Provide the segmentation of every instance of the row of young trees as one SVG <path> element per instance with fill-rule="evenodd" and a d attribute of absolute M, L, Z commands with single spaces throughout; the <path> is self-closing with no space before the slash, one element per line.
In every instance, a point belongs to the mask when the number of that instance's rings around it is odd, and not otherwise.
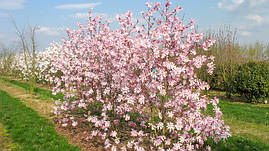
<path fill-rule="evenodd" d="M 35 83 L 48 84 L 47 76 L 49 75 L 54 76 L 57 72 L 58 71 L 53 68 L 52 62 L 52 58 L 51 56 L 55 55 L 56 57 L 59 50 L 60 52 L 60 47 L 61 47 L 58 43 L 54 42 L 50 44 L 50 45 L 46 50 L 35 53 L 34 54 L 27 51 L 16 53 L 7 48 L 2 48 L 2 50 L 0 60 L 0 65 L 1 75 L 4 76 L 9 76 L 21 79 L 29 82 L 34 84 L 35 86 Z"/>

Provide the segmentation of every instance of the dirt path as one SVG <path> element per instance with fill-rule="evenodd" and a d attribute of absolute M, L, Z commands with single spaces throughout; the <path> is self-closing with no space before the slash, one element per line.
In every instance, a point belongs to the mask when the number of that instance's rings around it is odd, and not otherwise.
<path fill-rule="evenodd" d="M 53 105 L 53 100 L 41 100 L 37 99 L 36 100 L 37 96 L 34 96 L 26 92 L 26 90 L 20 87 L 1 80 L 0 81 L 0 89 L 7 92 L 10 96 L 14 98 L 18 98 L 28 107 L 33 109 L 38 112 L 41 116 L 45 117 L 51 120 L 53 117 L 53 110 L 52 103 Z"/>
<path fill-rule="evenodd" d="M 22 88 L 0 80 L 0 90 L 2 90 L 8 92 L 10 95 L 11 96 L 15 98 L 19 98 L 26 106 L 35 110 L 42 116 L 47 118 L 51 120 L 53 116 L 52 112 L 52 108 L 51 104 L 48 103 L 48 101 L 41 101 L 33 98 L 35 98 L 35 97 L 31 95 L 26 93 L 26 91 Z M 0 125 L 0 150 L 3 151 L 10 151 L 14 149 L 19 147 L 18 144 L 12 142 L 12 140 L 8 138 L 8 134 L 3 124 L 1 122 Z"/>
<path fill-rule="evenodd" d="M 20 87 L 4 81 L 0 79 L 0 90 L 6 91 L 11 97 L 20 99 L 22 103 L 23 103 L 28 107 L 33 109 L 38 112 L 39 115 L 44 117 L 48 119 L 52 122 L 54 123 L 53 120 L 54 119 L 53 108 L 54 101 L 52 99 L 48 100 L 40 99 L 36 99 L 39 97 L 30 94 L 24 89 Z M 67 138 L 70 144 L 74 144 L 80 146 L 80 148 L 84 151 L 101 151 L 104 149 L 101 147 L 96 148 L 92 143 L 88 142 L 85 141 L 85 131 L 82 129 L 67 129 L 62 127 L 58 124 L 55 124 L 55 129 L 57 133 Z M 0 138 L 1 140 L 1 135 Z"/>

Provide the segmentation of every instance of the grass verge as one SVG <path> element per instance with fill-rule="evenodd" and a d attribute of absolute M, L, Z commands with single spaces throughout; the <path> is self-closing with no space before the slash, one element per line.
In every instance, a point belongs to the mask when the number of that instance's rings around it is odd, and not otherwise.
<path fill-rule="evenodd" d="M 37 114 L 37 112 L 29 108 L 28 108 L 17 99 L 13 98 L 3 91 L 0 91 L 0 122 L 5 125 L 10 137 L 14 142 L 19 144 L 22 148 L 16 150 L 35 151 L 39 150 L 46 151 L 72 151 L 81 150 L 76 146 L 70 145 L 66 139 L 58 135 L 54 129 L 54 125 L 47 120 L 47 119 L 42 117 Z"/>
<path fill-rule="evenodd" d="M 63 95 L 61 94 L 53 95 L 51 90 L 43 89 L 44 88 L 35 87 L 34 89 L 34 93 L 39 95 L 39 98 L 36 99 L 49 99 L 51 98 L 55 100 L 62 98 L 63 98 Z M 0 78 L 2 80 L 23 88 L 27 91 L 30 92 L 30 86 L 31 88 L 30 84 L 23 82 L 21 82 L 19 81 L 6 78 Z"/>

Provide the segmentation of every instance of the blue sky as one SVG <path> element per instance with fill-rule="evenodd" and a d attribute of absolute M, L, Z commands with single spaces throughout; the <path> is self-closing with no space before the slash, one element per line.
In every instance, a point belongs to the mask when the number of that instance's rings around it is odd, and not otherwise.
<path fill-rule="evenodd" d="M 14 27 L 11 22 L 11 15 L 12 17 L 20 28 L 29 25 L 33 26 L 38 25 L 39 29 L 37 33 L 37 38 L 40 51 L 41 50 L 46 48 L 51 41 L 59 41 L 65 34 L 65 28 L 75 28 L 78 21 L 85 24 L 84 20 L 89 9 L 89 7 L 94 7 L 93 12 L 98 15 L 102 14 L 107 18 L 114 18 L 118 14 L 122 14 L 129 10 L 138 16 L 140 11 L 142 11 L 146 9 L 145 3 L 150 0 L 73 0 L 0 0 L 0 44 L 8 45 L 16 40 L 16 36 Z M 216 29 L 224 25 L 229 25 L 239 31 L 237 33 L 239 42 L 243 44 L 250 44 L 259 41 L 267 44 L 269 41 L 269 0 L 171 0 L 173 6 L 180 5 L 184 8 L 179 15 L 184 15 L 185 20 L 194 18 L 199 29 L 204 30 L 209 28 Z M 160 0 L 161 3 L 165 3 L 167 0 Z M 157 0 L 151 0 L 153 2 L 157 2 Z"/>

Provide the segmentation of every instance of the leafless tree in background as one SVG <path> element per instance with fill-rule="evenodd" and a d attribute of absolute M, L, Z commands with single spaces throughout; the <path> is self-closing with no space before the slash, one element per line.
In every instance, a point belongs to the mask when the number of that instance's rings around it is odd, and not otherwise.
<path fill-rule="evenodd" d="M 27 76 L 28 74 L 30 85 L 31 83 L 31 88 L 30 93 L 33 93 L 36 83 L 36 57 L 37 47 L 36 38 L 36 34 L 38 27 L 36 26 L 33 27 L 29 25 L 26 31 L 24 26 L 22 29 L 19 29 L 14 19 L 12 19 L 12 22 L 15 28 L 17 36 L 18 36 L 20 44 L 20 46 L 23 51 L 24 56 L 24 60 L 27 70 Z M 30 58 L 30 60 L 27 59 Z M 28 65 L 31 64 L 31 66 Z"/>

